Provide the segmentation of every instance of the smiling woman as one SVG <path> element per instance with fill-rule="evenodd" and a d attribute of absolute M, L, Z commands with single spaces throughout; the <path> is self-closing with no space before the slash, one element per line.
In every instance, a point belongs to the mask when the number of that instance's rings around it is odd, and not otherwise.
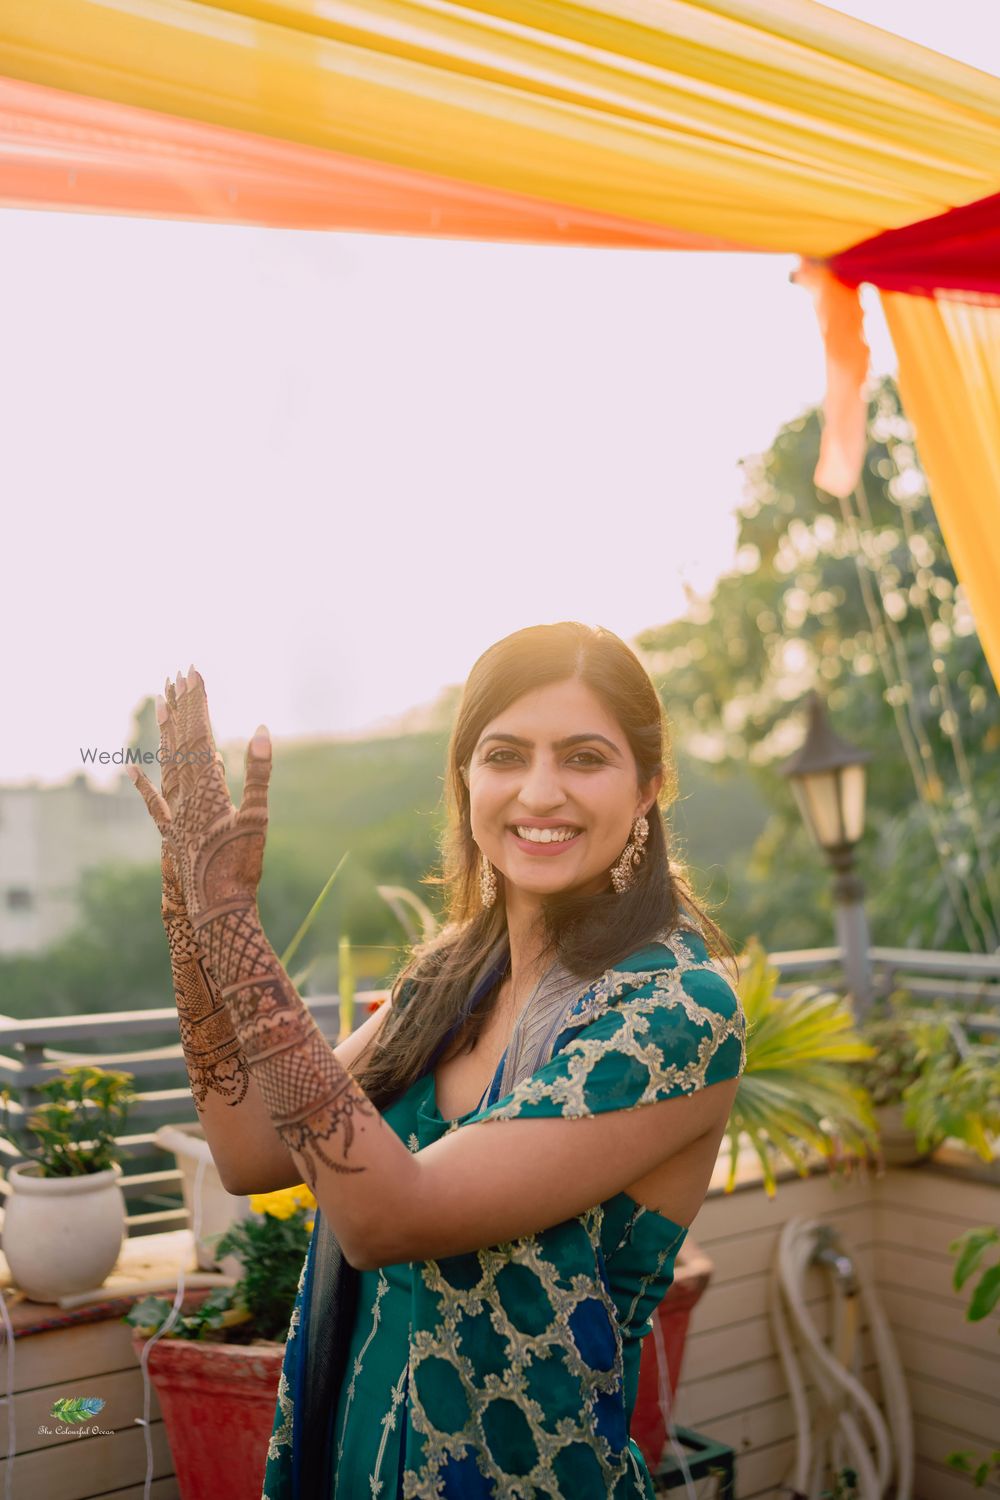
<path fill-rule="evenodd" d="M 719 960 L 729 950 L 671 865 L 661 806 L 670 790 L 662 709 L 648 674 L 622 640 L 603 629 L 566 622 L 522 630 L 496 644 L 472 667 L 447 753 L 448 825 L 443 854 L 449 918 L 437 938 L 415 950 L 395 983 L 391 1005 L 335 1050 L 324 1041 L 262 932 L 256 910 L 271 750 L 263 729 L 250 742 L 244 803 L 233 809 L 217 755 L 208 766 L 183 759 L 161 795 L 136 777 L 162 833 L 175 917 L 215 999 L 213 1049 L 198 1061 L 199 1091 L 219 1094 L 203 1121 L 213 1152 L 226 1154 L 229 1183 L 266 1171 L 270 1188 L 307 1178 L 319 1204 L 289 1332 L 264 1485 L 266 1499 L 425 1495 L 631 1497 L 651 1495 L 651 1481 L 629 1432 L 642 1337 L 673 1276 L 674 1259 L 705 1192 L 745 1058 L 744 1017 Z M 192 670 L 160 706 L 166 748 L 183 752 L 212 744 L 202 681 Z M 236 1060 L 249 1086 L 231 1089 Z"/>

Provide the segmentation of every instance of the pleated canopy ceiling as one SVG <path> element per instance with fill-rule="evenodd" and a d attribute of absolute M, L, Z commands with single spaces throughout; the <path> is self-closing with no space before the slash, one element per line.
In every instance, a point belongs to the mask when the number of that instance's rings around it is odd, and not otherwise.
<path fill-rule="evenodd" d="M 807 0 L 356 0 L 3 0 L 0 26 L 0 205 L 166 216 L 240 223 L 578 245 L 799 253 L 827 343 L 830 384 L 818 484 L 841 495 L 855 486 L 863 453 L 861 385 L 867 365 L 856 289 L 863 281 L 879 286 L 899 360 L 900 383 L 947 544 L 970 601 L 994 674 L 1000 682 L 1000 200 L 1000 81 Z"/>

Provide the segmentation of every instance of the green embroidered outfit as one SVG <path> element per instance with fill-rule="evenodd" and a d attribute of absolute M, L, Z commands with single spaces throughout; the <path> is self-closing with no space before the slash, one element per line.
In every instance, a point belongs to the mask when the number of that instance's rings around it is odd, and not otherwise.
<path fill-rule="evenodd" d="M 357 1311 L 332 1422 L 332 1477 L 327 1500 L 470 1497 L 636 1500 L 653 1494 L 647 1469 L 628 1431 L 637 1388 L 641 1340 L 670 1282 L 685 1229 L 620 1193 L 578 1217 L 516 1241 L 437 1261 L 396 1265 L 359 1273 Z M 503 1060 L 480 1108 L 447 1123 L 435 1108 L 433 1071 L 417 1081 L 383 1115 L 411 1151 L 422 1149 L 448 1132 L 485 1119 L 576 1117 L 642 1106 L 736 1076 L 745 1064 L 745 1021 L 736 996 L 698 935 L 679 930 L 623 960 L 577 993 L 561 1018 L 546 1062 L 502 1096 Z M 303 1294 L 301 1281 L 286 1354 L 263 1492 L 264 1500 L 286 1500 L 309 1491 L 293 1484 L 295 1367 Z"/>

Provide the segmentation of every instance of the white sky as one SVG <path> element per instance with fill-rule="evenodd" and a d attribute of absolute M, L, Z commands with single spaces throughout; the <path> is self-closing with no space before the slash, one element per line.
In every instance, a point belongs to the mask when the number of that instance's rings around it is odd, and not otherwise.
<path fill-rule="evenodd" d="M 245 740 L 262 718 L 276 737 L 355 730 L 433 698 L 444 684 L 461 681 L 487 644 L 522 625 L 571 617 L 602 623 L 626 637 L 684 611 L 684 582 L 703 592 L 732 564 L 740 457 L 767 447 L 778 426 L 823 394 L 823 356 L 810 297 L 787 280 L 793 257 L 569 250 L 269 230 L 1 210 L 0 490 L 7 510 L 0 611 L 6 675 L 0 782 L 58 779 L 81 768 L 80 747 L 119 748 L 139 700 L 193 659 L 206 677 L 217 738 Z M 992 72 L 1000 72 L 1000 23 L 988 0 L 857 0 L 836 7 Z M 876 299 L 866 299 L 875 371 L 896 364 Z"/>

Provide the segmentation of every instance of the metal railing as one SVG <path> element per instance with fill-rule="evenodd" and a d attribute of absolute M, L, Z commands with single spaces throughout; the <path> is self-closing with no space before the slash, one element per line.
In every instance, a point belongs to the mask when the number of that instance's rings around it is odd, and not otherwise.
<path fill-rule="evenodd" d="M 177 1167 L 157 1168 L 154 1163 L 165 1158 L 154 1138 L 160 1125 L 197 1123 L 198 1119 L 179 1039 L 150 1047 L 149 1041 L 177 1034 L 177 1011 L 172 1007 L 19 1020 L 0 1016 L 0 1086 L 18 1090 L 9 1107 L 11 1121 L 19 1126 L 46 1098 L 38 1086 L 74 1063 L 125 1070 L 134 1076 L 136 1098 L 129 1110 L 129 1124 L 138 1127 L 116 1139 L 124 1174 L 121 1181 L 127 1209 L 138 1201 L 164 1198 L 163 1206 L 125 1214 L 129 1236 L 187 1227 L 188 1215 L 181 1203 L 181 1172 Z M 308 997 L 308 1005 L 326 1039 L 336 1041 L 341 1026 L 338 996 Z M 367 1018 L 369 1004 L 386 998 L 386 989 L 358 992 L 355 997 L 356 1024 Z M 26 1159 L 15 1143 L 0 1134 L 0 1166 L 7 1168 Z M 0 1193 L 7 1194 L 9 1184 L 0 1179 Z M 83 1050 L 65 1050 L 71 1044 L 82 1044 Z"/>
<path fill-rule="evenodd" d="M 198 1122 L 178 1036 L 176 1008 L 169 1008 L 40 1018 L 22 1021 L 0 1016 L 0 1087 L 13 1086 L 20 1096 L 9 1105 L 15 1122 L 45 1101 L 38 1085 L 75 1062 L 125 1070 L 134 1074 L 136 1097 L 128 1118 L 136 1128 L 117 1142 L 125 1173 L 122 1183 L 127 1209 L 128 1234 L 138 1235 L 187 1226 L 187 1214 L 181 1202 L 181 1170 L 156 1165 L 164 1156 L 153 1137 L 159 1125 Z M 871 955 L 875 995 L 887 995 L 899 987 L 930 1002 L 940 998 L 958 1007 L 967 1025 L 1000 1033 L 1000 954 L 991 956 L 873 947 Z M 842 985 L 838 947 L 774 953 L 768 956 L 781 975 L 780 991 L 802 981 Z M 308 1005 L 325 1037 L 334 1042 L 340 1031 L 339 998 L 335 996 L 307 997 Z M 385 998 L 386 989 L 360 991 L 355 998 L 356 1023 L 365 1019 L 370 1005 Z M 7 1167 L 25 1159 L 14 1144 L 0 1134 L 0 1166 Z M 7 1184 L 0 1179 L 0 1192 L 7 1193 Z"/>
<path fill-rule="evenodd" d="M 873 997 L 878 1001 L 901 989 L 929 1006 L 940 1000 L 956 1007 L 966 1028 L 1000 1033 L 1000 953 L 986 955 L 927 950 L 913 950 L 875 946 L 868 951 L 871 964 Z M 838 947 L 772 953 L 768 959 L 780 972 L 779 993 L 805 981 L 835 985 L 842 982 Z"/>

